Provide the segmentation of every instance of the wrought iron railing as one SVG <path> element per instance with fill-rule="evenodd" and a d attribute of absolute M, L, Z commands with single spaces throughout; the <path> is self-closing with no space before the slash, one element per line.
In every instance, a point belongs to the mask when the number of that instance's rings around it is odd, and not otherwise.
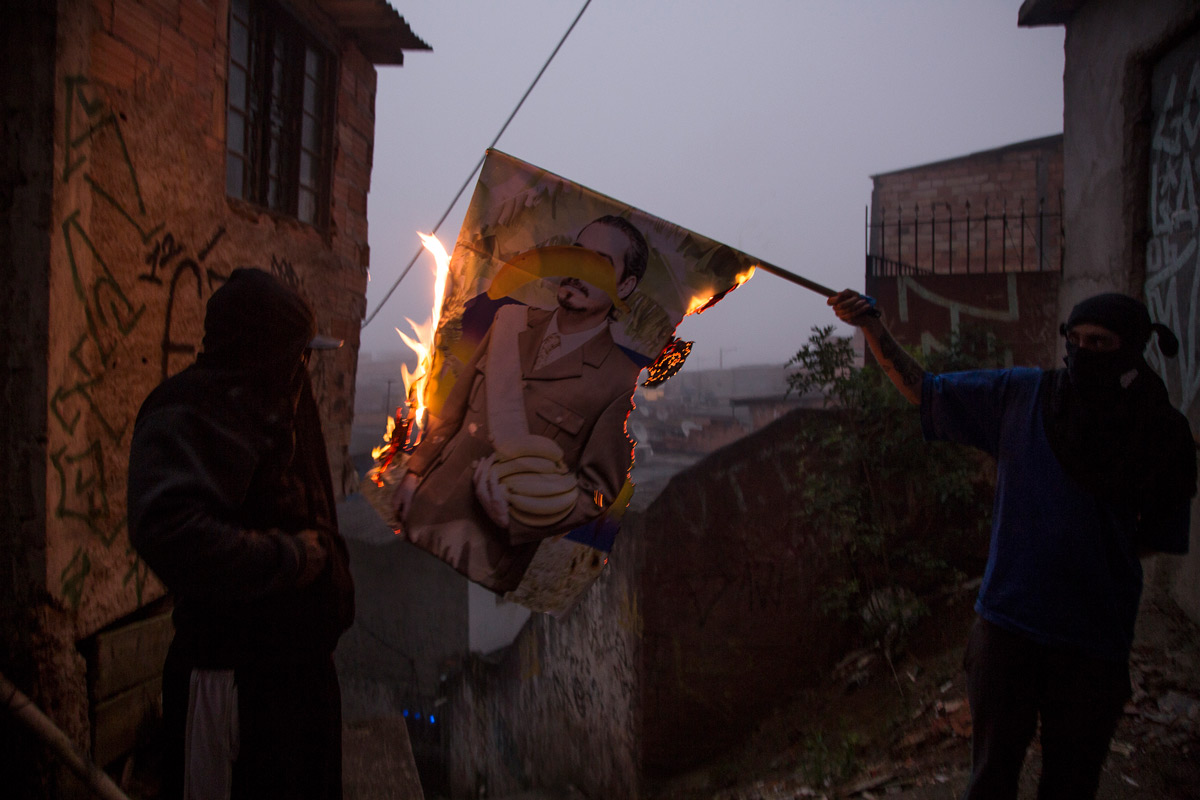
<path fill-rule="evenodd" d="M 998 210 L 985 201 L 982 215 L 972 214 L 971 202 L 964 202 L 960 216 L 949 203 L 937 203 L 924 207 L 914 204 L 909 211 L 902 205 L 890 216 L 884 208 L 878 211 L 876 219 L 867 218 L 867 275 L 871 277 L 915 275 L 1061 271 L 1064 242 L 1060 195 L 1059 210 L 1047 210 L 1044 200 L 1039 200 L 1034 211 L 1029 211 L 1022 199 L 1014 212 L 1004 202 Z"/>

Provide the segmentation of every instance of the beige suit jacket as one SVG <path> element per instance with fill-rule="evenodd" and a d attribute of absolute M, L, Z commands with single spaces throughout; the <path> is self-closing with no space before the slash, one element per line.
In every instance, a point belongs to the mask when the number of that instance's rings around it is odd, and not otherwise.
<path fill-rule="evenodd" d="M 409 460 L 408 470 L 421 478 L 403 523 L 402 533 L 414 543 L 441 558 L 471 580 L 500 593 L 516 588 L 541 539 L 568 531 L 596 517 L 614 500 L 626 479 L 632 460 L 632 445 L 624 429 L 640 369 L 614 343 L 607 327 L 579 348 L 536 370 L 532 366 L 553 311 L 531 308 L 527 312 L 527 328 L 518 337 L 524 403 L 529 432 L 551 438 L 563 449 L 566 465 L 578 477 L 578 494 L 573 512 L 552 528 L 531 528 L 514 520 L 503 530 L 490 519 L 475 496 L 473 473 L 477 463 L 494 452 L 489 436 L 486 391 L 488 352 L 493 340 L 490 329 L 454 385 L 439 416 L 432 419 L 422 441 Z"/>

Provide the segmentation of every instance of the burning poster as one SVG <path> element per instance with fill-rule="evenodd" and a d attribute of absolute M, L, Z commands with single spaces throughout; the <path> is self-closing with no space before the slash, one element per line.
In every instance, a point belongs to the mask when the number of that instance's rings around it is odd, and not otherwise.
<path fill-rule="evenodd" d="M 685 315 L 704 309 L 749 277 L 755 262 L 751 257 L 501 153 L 489 151 L 449 264 L 444 293 L 426 343 L 407 341 L 429 352 L 410 392 L 410 406 L 389 447 L 380 454 L 366 490 L 400 536 L 439 557 L 473 581 L 536 611 L 567 610 L 602 569 L 633 491 L 629 475 L 634 451 L 625 429 L 634 390 L 643 368 L 659 379 L 686 356 L 686 344 L 673 339 L 675 328 Z"/>

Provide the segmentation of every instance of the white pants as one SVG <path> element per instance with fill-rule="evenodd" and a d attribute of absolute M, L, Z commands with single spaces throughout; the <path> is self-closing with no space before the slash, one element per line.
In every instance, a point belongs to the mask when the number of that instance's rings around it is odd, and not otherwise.
<path fill-rule="evenodd" d="M 232 786 L 232 767 L 237 758 L 239 742 L 238 707 L 237 688 L 232 670 L 193 670 L 190 679 L 188 709 L 185 735 L 184 800 L 229 800 Z"/>

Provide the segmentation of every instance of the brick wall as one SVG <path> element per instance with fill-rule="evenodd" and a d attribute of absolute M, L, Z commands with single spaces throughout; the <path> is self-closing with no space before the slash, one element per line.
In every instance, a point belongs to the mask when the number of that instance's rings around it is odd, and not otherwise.
<path fill-rule="evenodd" d="M 191 363 L 200 347 L 205 302 L 236 267 L 261 267 L 296 288 L 314 308 L 320 330 L 347 340 L 341 351 L 316 354 L 310 368 L 324 423 L 335 488 L 355 486 L 348 452 L 359 329 L 365 306 L 368 261 L 366 201 L 370 177 L 375 87 L 375 68 L 310 0 L 286 3 L 317 38 L 332 45 L 338 69 L 330 225 L 326 231 L 225 196 L 225 121 L 228 0 L 60 0 L 12 9 L 13 19 L 53 29 L 52 46 L 24 76 L 6 59 L 5 111 L 19 117 L 23 83 L 44 66 L 47 170 L 26 176 L 22 214 L 45 218 L 38 247 L 9 240 L 22 269 L 12 275 L 12 296 L 29 298 L 30 338 L 45 330 L 44 344 L 30 350 L 41 378 L 18 387 L 34 395 L 27 407 L 43 411 L 10 423 L 14 451 L 41 453 L 46 469 L 30 472 L 40 498 L 36 524 L 22 523 L 14 557 L 24 560 L 10 598 L 33 597 L 34 641 L 76 643 L 146 607 L 164 590 L 129 546 L 125 514 L 127 455 L 134 418 L 143 399 L 162 379 Z M 78 650 L 38 654 L 46 674 L 36 683 L 54 689 L 46 702 L 78 740 L 85 680 Z M 15 129 L 6 129 L 6 148 L 24 141 Z"/>
<path fill-rule="evenodd" d="M 869 258 L 866 291 L 873 296 L 900 343 L 929 351 L 946 348 L 953 332 L 969 326 L 992 334 L 1008 364 L 1056 367 L 1058 293 L 1063 245 L 1060 216 L 1063 181 L 1062 135 L 1058 135 L 874 176 L 869 255 L 888 259 L 881 272 L 872 272 Z M 897 271 L 897 263 L 914 269 Z M 1049 213 L 1039 220 L 1038 209 Z"/>
<path fill-rule="evenodd" d="M 129 433 L 140 402 L 161 379 L 189 364 L 199 349 L 205 301 L 235 267 L 267 269 L 297 289 L 315 309 L 321 331 L 347 339 L 345 348 L 314 357 L 312 372 L 325 427 L 335 487 L 353 486 L 348 451 L 359 329 L 364 309 L 368 262 L 366 198 L 369 189 L 374 112 L 375 68 L 309 2 L 292 3 L 292 9 L 322 40 L 339 43 L 330 227 L 326 231 L 225 196 L 225 99 L 228 0 L 62 0 L 57 61 L 54 221 L 51 249 L 50 356 L 50 521 L 47 546 L 50 593 L 77 613 L 79 634 L 87 634 L 141 605 L 162 591 L 128 548 L 124 520 L 124 472 Z"/>
<path fill-rule="evenodd" d="M 1057 215 L 1038 223 L 1038 209 L 1058 214 L 1063 183 L 1061 134 L 934 163 L 873 176 L 869 253 L 933 272 L 948 272 L 952 262 L 956 272 L 983 272 L 986 260 L 989 271 L 1020 271 L 1024 254 L 1024 269 L 1036 269 L 1040 250 L 1056 270 L 1059 263 L 1060 229 Z M 967 226 L 968 216 L 975 220 Z"/>

